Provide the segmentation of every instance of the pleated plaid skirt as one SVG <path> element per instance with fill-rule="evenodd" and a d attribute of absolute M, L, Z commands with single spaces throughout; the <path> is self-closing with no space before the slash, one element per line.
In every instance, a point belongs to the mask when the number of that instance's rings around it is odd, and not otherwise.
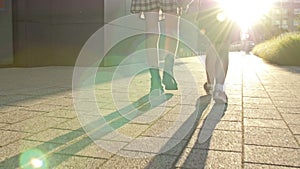
<path fill-rule="evenodd" d="M 178 5 L 177 4 L 177 0 L 132 0 L 131 7 L 131 12 L 134 13 L 147 12 L 155 10 L 163 10 L 161 11 L 167 13 L 170 12 L 176 12 L 177 10 Z"/>

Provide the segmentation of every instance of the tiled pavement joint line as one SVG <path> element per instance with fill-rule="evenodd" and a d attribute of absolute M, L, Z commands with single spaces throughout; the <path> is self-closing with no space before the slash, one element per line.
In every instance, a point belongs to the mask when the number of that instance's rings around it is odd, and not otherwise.
<path fill-rule="evenodd" d="M 75 154 L 72 154 L 72 157 L 79 157 L 88 158 L 97 159 L 108 160 L 108 158 L 97 157 L 91 156 L 87 156 Z M 56 154 L 63 155 L 67 155 L 69 154 L 59 153 L 53 153 Z M 114 156 L 110 157 L 111 158 Z"/>
<path fill-rule="evenodd" d="M 200 117 L 197 117 L 198 121 L 196 121 L 196 125 L 195 123 L 193 127 L 192 126 L 193 131 L 190 135 L 188 139 L 187 140 L 186 145 L 182 149 L 179 154 L 175 161 L 173 162 L 172 166 L 175 167 L 180 160 L 184 156 L 184 152 L 188 149 L 188 146 L 187 146 L 190 142 L 191 140 L 192 142 L 192 137 L 196 135 L 197 142 L 196 140 L 195 143 L 191 146 L 194 147 L 198 142 L 198 134 L 200 133 L 196 133 L 197 131 L 200 132 L 197 130 L 195 130 L 199 127 L 203 125 L 205 119 L 209 113 L 209 111 L 212 106 L 212 102 L 210 102 L 208 106 L 203 110 L 203 112 Z M 198 111 L 197 113 L 199 113 Z"/>
<path fill-rule="evenodd" d="M 275 105 L 274 101 L 270 95 L 269 92 L 268 93 L 264 84 L 263 84 L 261 79 L 257 74 L 256 72 L 256 74 L 257 76 L 264 89 L 269 97 L 276 110 L 279 114 L 281 118 L 284 122 L 290 132 L 293 136 L 294 139 L 297 143 L 299 147 L 300 145 L 300 144 L 293 133 L 289 125 L 284 118 L 281 112 L 279 110 L 277 105 L 276 107 L 276 103 Z M 284 86 L 285 88 L 287 87 L 285 86 Z"/>
<path fill-rule="evenodd" d="M 265 165 L 269 166 L 284 167 L 299 168 L 300 168 L 300 166 L 296 166 L 286 165 L 275 164 L 265 163 L 251 162 L 245 162 L 245 164 L 254 164 Z"/>
<path fill-rule="evenodd" d="M 197 141 L 194 143 L 192 147 L 195 147 L 195 143 L 196 144 L 198 143 L 198 139 L 199 133 L 196 133 L 196 131 L 199 131 L 195 129 L 201 126 L 203 126 L 205 119 L 208 115 L 212 106 L 212 102 L 210 102 L 207 107 L 206 107 L 201 115 L 201 117 L 199 117 L 199 119 L 197 123 L 197 125 L 196 123 L 194 127 L 193 125 L 193 130 L 194 130 L 191 135 L 190 135 L 188 139 L 190 141 L 187 141 L 185 148 L 183 148 L 174 162 L 172 166 L 176 166 L 176 164 L 181 160 L 179 159 L 183 158 L 184 152 L 188 149 L 187 145 L 189 144 L 192 139 L 191 138 L 196 135 L 196 137 Z"/>
<path fill-rule="evenodd" d="M 90 139 L 88 138 L 90 137 L 86 136 L 86 133 L 84 133 L 82 134 L 71 140 L 70 140 L 66 143 L 68 143 L 65 147 L 65 144 L 61 146 L 56 146 L 58 147 L 53 148 L 44 155 L 50 156 L 56 154 L 60 151 L 62 151 L 69 148 L 72 148 L 72 146 L 80 143 L 86 139 Z M 21 153 L 17 155 L 8 159 L 9 160 L 13 160 L 21 154 Z M 99 127 L 90 131 L 89 132 L 91 133 L 96 131 L 99 130 Z M 120 118 L 110 120 L 111 122 L 116 121 L 120 119 L 122 119 L 122 117 L 118 117 Z M 147 104 L 147 102 L 140 105 L 141 106 Z M 100 128 L 105 127 L 105 125 L 101 125 Z M 131 111 L 126 114 L 128 114 L 132 113 L 132 111 Z M 75 130 L 71 130 L 71 132 L 73 131 L 77 131 Z M 77 130 L 81 129 L 82 128 L 78 128 Z M 93 142 L 91 141 L 87 143 L 89 143 Z M 85 144 L 87 144 L 86 143 L 82 143 Z"/>
<path fill-rule="evenodd" d="M 210 148 L 205 148 L 207 149 L 195 147 L 195 149 L 193 146 L 193 149 L 204 150 L 208 150 L 222 152 L 235 153 L 241 153 L 241 151 L 229 150 L 225 150 Z"/>
<path fill-rule="evenodd" d="M 242 157 L 241 162 L 242 162 L 241 167 L 243 169 L 245 168 L 245 160 L 244 162 L 245 158 L 245 134 L 244 119 L 245 115 L 244 117 L 244 71 L 245 67 L 243 65 L 241 76 L 241 100 L 242 98 L 241 107 L 242 123 L 241 127 L 242 129 L 242 148 L 241 159 Z"/>
<path fill-rule="evenodd" d="M 51 126 L 50 128 L 46 128 L 43 130 L 37 132 L 31 133 L 26 131 L 22 131 L 16 130 L 6 129 L 0 128 L 0 132 L 1 130 L 6 131 L 16 132 L 25 133 L 29 134 L 29 135 L 19 139 L 12 142 L 7 143 L 7 144 L 2 146 L 2 147 L 6 146 L 10 144 L 12 144 L 19 141 L 23 139 L 23 140 L 32 141 L 36 141 L 38 140 L 34 140 L 26 139 L 33 136 L 39 133 L 46 131 L 51 128 L 52 128 Z M 26 119 L 18 122 L 17 123 L 24 121 L 29 119 Z M 57 124 L 60 124 L 65 123 L 66 121 L 62 122 Z M 9 125 L 16 124 L 14 123 L 10 123 L 12 124 L 7 124 Z M 67 130 L 71 132 L 75 130 Z M 39 115 L 35 117 L 41 116 L 43 115 Z M 78 130 L 77 128 L 75 131 Z M 45 112 L 44 114 L 46 114 Z M 68 120 L 67 118 L 66 120 Z"/>
<path fill-rule="evenodd" d="M 244 145 L 255 146 L 259 146 L 273 148 L 284 148 L 289 149 L 300 150 L 300 148 L 292 147 L 278 146 L 270 145 L 266 145 L 252 144 L 246 144 Z"/>

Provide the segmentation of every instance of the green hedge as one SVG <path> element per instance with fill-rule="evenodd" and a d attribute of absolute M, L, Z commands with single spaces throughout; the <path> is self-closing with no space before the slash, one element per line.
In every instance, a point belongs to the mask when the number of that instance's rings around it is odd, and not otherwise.
<path fill-rule="evenodd" d="M 300 32 L 288 32 L 290 33 L 285 33 L 278 36 L 274 38 L 259 44 L 254 47 L 252 51 L 254 55 L 256 55 L 272 63 L 278 64 L 281 65 L 289 65 L 300 66 Z"/>

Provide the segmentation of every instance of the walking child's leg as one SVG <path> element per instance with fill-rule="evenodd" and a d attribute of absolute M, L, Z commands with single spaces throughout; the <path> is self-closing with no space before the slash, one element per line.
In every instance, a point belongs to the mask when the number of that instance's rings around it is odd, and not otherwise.
<path fill-rule="evenodd" d="M 206 72 L 207 81 L 204 85 L 204 88 L 207 94 L 211 95 L 213 90 L 213 88 L 215 81 L 216 71 L 215 69 L 216 67 L 217 53 L 214 47 L 215 46 L 210 46 L 206 52 L 205 66 Z"/>
<path fill-rule="evenodd" d="M 150 68 L 149 71 L 150 71 L 151 79 L 151 87 L 150 92 L 154 92 L 158 95 L 162 94 L 163 92 L 163 88 L 161 84 L 161 77 L 159 73 L 159 64 L 158 53 L 157 48 L 159 40 L 159 29 L 158 25 L 159 19 L 159 15 L 158 11 L 155 11 L 151 12 L 147 12 L 145 13 L 146 25 L 146 41 L 147 57 L 147 61 Z M 152 50 L 152 49 L 156 49 L 157 50 Z"/>
<path fill-rule="evenodd" d="M 165 45 L 165 50 L 170 53 L 165 56 L 164 73 L 163 78 L 163 82 L 167 90 L 177 90 L 177 83 L 173 75 L 173 70 L 175 58 L 177 54 L 178 47 L 179 41 L 178 42 L 179 28 L 179 22 L 180 18 L 176 16 L 176 15 L 175 11 L 174 13 L 170 13 L 166 14 L 165 21 L 165 30 L 166 34 Z"/>
<path fill-rule="evenodd" d="M 224 87 L 225 81 L 227 74 L 229 59 L 228 57 L 229 53 L 229 44 L 225 43 L 222 43 L 218 48 L 219 57 L 216 62 L 216 84 L 214 90 L 214 100 L 217 102 L 223 103 L 227 103 L 228 101 L 227 95 L 226 95 Z"/>

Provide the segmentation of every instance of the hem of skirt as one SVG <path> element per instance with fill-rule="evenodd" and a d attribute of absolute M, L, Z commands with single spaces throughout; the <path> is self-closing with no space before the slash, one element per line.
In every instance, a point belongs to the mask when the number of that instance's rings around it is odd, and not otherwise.
<path fill-rule="evenodd" d="M 158 9 L 156 8 L 152 8 L 154 9 L 140 10 L 131 10 L 130 12 L 133 14 L 135 14 L 143 12 L 153 12 L 151 11 Z M 173 9 L 165 10 L 161 9 L 163 13 L 173 12 L 177 12 L 177 9 Z"/>

